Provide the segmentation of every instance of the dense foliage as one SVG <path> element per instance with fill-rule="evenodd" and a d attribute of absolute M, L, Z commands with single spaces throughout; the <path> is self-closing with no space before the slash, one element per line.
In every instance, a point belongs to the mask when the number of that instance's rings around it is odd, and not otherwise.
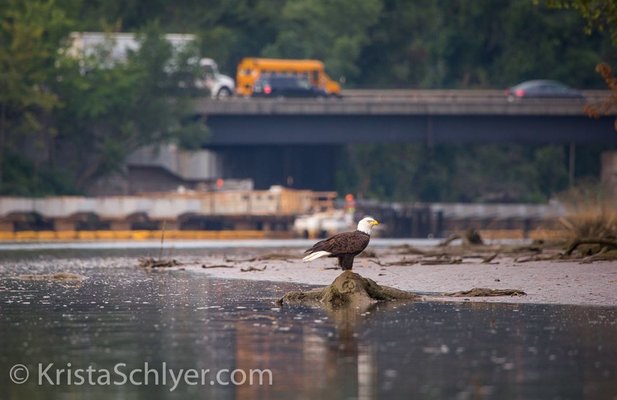
<path fill-rule="evenodd" d="M 544 0 L 544 3 L 550 7 L 559 9 L 574 10 L 583 17 L 586 23 L 585 30 L 589 35 L 594 31 L 605 32 L 609 33 L 613 44 L 617 45 L 617 2 L 609 0 Z M 541 0 L 534 0 L 539 4 Z"/>
<path fill-rule="evenodd" d="M 119 171 L 126 155 L 143 144 L 175 141 L 188 146 L 197 144 L 205 128 L 186 114 L 186 102 L 194 93 L 190 89 L 193 73 L 187 62 L 191 54 L 179 54 L 177 74 L 165 70 L 173 53 L 159 34 L 166 32 L 198 34 L 201 54 L 216 59 L 224 73 L 235 76 L 235 65 L 245 56 L 322 58 L 332 76 L 345 82 L 345 87 L 416 88 L 502 88 L 530 78 L 553 78 L 579 88 L 602 88 L 603 82 L 593 69 L 601 61 L 615 64 L 617 56 L 610 36 L 584 29 L 596 14 L 584 15 L 576 6 L 590 1 L 476 0 L 233 0 L 115 0 L 0 0 L 0 194 L 32 195 L 82 192 L 98 177 Z M 485 146 L 441 147 L 371 145 L 350 146 L 338 177 L 340 191 L 351 191 L 382 199 L 442 201 L 542 201 L 567 186 L 567 149 L 560 147 Z M 103 53 L 91 60 L 87 68 L 60 52 L 70 31 L 120 31 L 141 32 L 142 47 L 125 64 L 103 67 Z M 577 175 L 595 174 L 597 165 L 586 168 L 586 161 L 577 165 Z M 604 18 L 601 26 L 612 33 L 614 19 Z"/>
<path fill-rule="evenodd" d="M 477 145 L 469 146 L 436 146 L 431 148 L 420 145 L 392 145 L 368 145 L 354 146 L 350 149 L 346 167 L 339 172 L 337 178 L 340 190 L 354 192 L 364 197 L 403 201 L 506 202 L 543 202 L 569 185 L 568 166 L 568 146 Z M 589 146 L 584 148 L 585 152 L 576 156 L 578 173 L 597 173 L 595 161 L 599 156 L 601 149 Z"/>
<path fill-rule="evenodd" d="M 195 138 L 206 134 L 206 126 L 191 119 L 190 108 L 185 102 L 195 93 L 194 85 L 196 70 L 188 60 L 196 54 L 196 48 L 173 53 L 171 47 L 161 36 L 161 29 L 154 23 L 144 25 L 138 38 L 141 43 L 139 50 L 129 54 L 126 62 L 116 63 L 110 58 L 111 42 L 86 59 L 76 59 L 65 54 L 67 34 L 78 24 L 68 17 L 68 12 L 53 1 L 30 1 L 10 0 L 0 11 L 3 15 L 1 37 L 3 48 L 0 58 L 2 69 L 0 84 L 0 136 L 1 194 L 30 195 L 82 192 L 99 177 L 118 171 L 127 155 L 144 145 L 174 140 L 183 144 L 195 144 Z M 171 64 L 177 66 L 171 70 L 167 67 Z"/>
<path fill-rule="evenodd" d="M 207 0 L 150 0 L 107 1 L 103 0 L 56 0 L 68 14 L 80 22 L 76 30 L 101 30 L 100 21 L 114 24 L 120 30 L 135 31 L 151 21 L 158 21 L 167 32 L 196 33 L 202 37 L 202 51 L 217 60 L 224 71 L 234 76 L 237 63 L 245 56 L 308 57 L 324 60 L 333 78 L 345 77 L 346 87 L 475 88 L 503 88 L 529 78 L 550 77 L 581 88 L 601 88 L 603 83 L 593 69 L 599 61 L 616 62 L 617 57 L 608 37 L 596 34 L 584 35 L 586 20 L 574 9 L 548 9 L 544 3 L 534 4 L 534 0 L 511 0 L 502 2 L 491 0 L 336 0 Z M 600 0 L 593 3 L 611 3 L 611 0 Z"/>

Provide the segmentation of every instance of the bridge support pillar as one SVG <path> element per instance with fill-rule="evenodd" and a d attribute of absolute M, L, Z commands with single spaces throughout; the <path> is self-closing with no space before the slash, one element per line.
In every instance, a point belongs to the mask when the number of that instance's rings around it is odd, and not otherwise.
<path fill-rule="evenodd" d="M 53 226 L 55 231 L 72 231 L 76 230 L 76 221 L 69 219 L 57 219 L 53 221 Z"/>
<path fill-rule="evenodd" d="M 601 154 L 601 180 L 602 184 L 607 191 L 609 193 L 613 196 L 617 197 L 617 151 L 606 151 Z"/>
<path fill-rule="evenodd" d="M 0 232 L 13 232 L 14 230 L 14 222 L 12 221 L 0 221 Z"/>
<path fill-rule="evenodd" d="M 164 220 L 160 221 L 160 230 L 170 231 L 171 230 L 180 230 L 180 222 L 176 220 Z"/>
<path fill-rule="evenodd" d="M 273 223 L 268 221 L 266 222 L 264 222 L 262 228 L 263 231 L 269 232 L 274 230 L 273 227 Z"/>
<path fill-rule="evenodd" d="M 110 230 L 116 231 L 120 231 L 131 230 L 131 223 L 130 221 L 122 220 L 112 220 L 110 223 Z"/>

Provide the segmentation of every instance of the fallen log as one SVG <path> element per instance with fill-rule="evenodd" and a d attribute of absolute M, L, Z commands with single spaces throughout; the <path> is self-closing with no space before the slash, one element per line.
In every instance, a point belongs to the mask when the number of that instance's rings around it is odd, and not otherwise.
<path fill-rule="evenodd" d="M 287 293 L 277 301 L 277 305 L 310 304 L 316 304 L 331 309 L 351 307 L 356 308 L 364 308 L 371 304 L 382 301 L 413 300 L 430 299 L 429 296 L 419 294 L 385 286 L 380 286 L 374 281 L 351 271 L 344 271 L 327 287 L 314 289 L 307 291 L 296 291 Z M 434 297 L 482 297 L 505 296 L 520 296 L 525 295 L 524 291 L 517 289 L 502 289 L 474 288 L 467 291 L 440 294 Z"/>
<path fill-rule="evenodd" d="M 463 233 L 451 234 L 448 238 L 441 242 L 436 246 L 443 247 L 448 246 L 452 242 L 458 239 L 462 239 L 464 244 L 469 245 L 483 245 L 484 241 L 478 231 L 474 229 L 468 229 Z"/>
<path fill-rule="evenodd" d="M 332 284 L 324 288 L 315 289 L 304 292 L 300 291 L 287 293 L 277 301 L 278 305 L 305 303 L 318 303 L 332 307 L 355 306 L 364 306 L 368 304 L 380 301 L 403 300 L 417 300 L 422 297 L 416 294 L 385 286 L 380 286 L 374 281 L 351 271 L 345 271 L 336 278 Z"/>
<path fill-rule="evenodd" d="M 572 241 L 569 245 L 564 254 L 570 256 L 574 250 L 575 250 L 581 245 L 593 245 L 604 246 L 612 248 L 617 249 L 617 240 L 606 239 L 592 238 L 577 238 Z"/>
<path fill-rule="evenodd" d="M 267 265 L 262 268 L 261 269 L 256 267 L 249 266 L 249 267 L 240 269 L 240 272 L 262 272 L 266 270 L 267 269 Z"/>
<path fill-rule="evenodd" d="M 143 268 L 166 268 L 178 266 L 183 265 L 175 259 L 155 259 L 150 257 L 148 258 L 143 258 L 139 259 L 139 266 Z"/>
<path fill-rule="evenodd" d="M 516 289 L 501 289 L 479 288 L 473 288 L 473 289 L 465 291 L 454 292 L 450 293 L 444 293 L 443 296 L 450 297 L 485 297 L 508 296 L 518 296 L 527 295 L 524 291 Z"/>

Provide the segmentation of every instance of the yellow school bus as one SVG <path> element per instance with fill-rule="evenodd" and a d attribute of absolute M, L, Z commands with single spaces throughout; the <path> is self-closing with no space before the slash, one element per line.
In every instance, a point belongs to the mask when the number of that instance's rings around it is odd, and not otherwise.
<path fill-rule="evenodd" d="M 323 62 L 316 60 L 302 59 L 304 60 L 280 59 L 254 58 L 244 58 L 238 65 L 237 69 L 236 86 L 236 93 L 241 96 L 249 96 L 252 94 L 254 85 L 256 81 L 262 73 L 295 74 L 302 75 L 308 79 L 314 86 L 324 89 L 328 95 L 337 96 L 341 96 L 341 87 L 326 74 Z"/>

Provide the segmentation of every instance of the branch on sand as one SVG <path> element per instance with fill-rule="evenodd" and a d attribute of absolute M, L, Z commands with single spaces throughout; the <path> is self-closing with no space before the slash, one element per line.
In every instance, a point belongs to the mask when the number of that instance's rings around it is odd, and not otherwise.
<path fill-rule="evenodd" d="M 166 268 L 178 266 L 183 265 L 175 259 L 155 259 L 151 257 L 143 258 L 139 259 L 139 266 L 143 268 Z"/>
<path fill-rule="evenodd" d="M 262 272 L 266 270 L 267 266 L 265 266 L 262 268 L 261 269 L 256 267 L 249 266 L 249 267 L 240 269 L 241 272 Z"/>
<path fill-rule="evenodd" d="M 584 245 L 594 245 L 599 247 L 597 252 L 601 252 L 603 248 L 617 249 L 617 240 L 606 239 L 590 238 L 577 238 L 572 241 L 566 250 L 564 254 L 570 256 L 579 246 Z"/>
<path fill-rule="evenodd" d="M 527 295 L 524 291 L 516 289 L 501 289 L 479 288 L 474 288 L 467 291 L 462 291 L 450 293 L 444 293 L 443 295 L 447 297 L 486 297 L 509 296 L 518 296 Z"/>
<path fill-rule="evenodd" d="M 468 229 L 462 233 L 457 233 L 451 235 L 446 239 L 437 245 L 440 247 L 444 247 L 448 245 L 452 242 L 458 239 L 462 239 L 464 244 L 469 245 L 483 245 L 484 241 L 478 231 L 474 229 Z"/>
<path fill-rule="evenodd" d="M 202 264 L 201 267 L 202 269 L 206 269 L 223 268 L 235 268 L 234 266 L 230 265 L 222 264 L 218 264 L 208 265 Z"/>
<path fill-rule="evenodd" d="M 261 261 L 282 260 L 287 261 L 295 258 L 294 255 L 286 253 L 267 253 L 262 255 L 245 259 L 241 259 L 225 258 L 225 262 L 250 262 Z"/>

